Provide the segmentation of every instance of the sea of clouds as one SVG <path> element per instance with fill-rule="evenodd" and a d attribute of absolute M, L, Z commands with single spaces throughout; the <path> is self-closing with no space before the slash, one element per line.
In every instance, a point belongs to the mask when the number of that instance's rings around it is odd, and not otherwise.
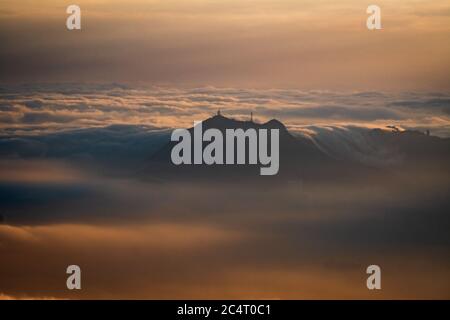
<path fill-rule="evenodd" d="M 391 124 L 405 129 L 430 130 L 432 134 L 446 137 L 450 136 L 450 93 L 427 93 L 345 92 L 262 89 L 243 89 L 210 87 L 194 88 L 145 87 L 116 84 L 46 84 L 40 85 L 0 86 L 0 134 L 4 136 L 12 135 L 35 134 L 64 130 L 107 126 L 117 124 L 137 125 L 158 129 L 191 126 L 193 121 L 205 119 L 216 113 L 219 108 L 224 115 L 240 119 L 248 119 L 251 111 L 257 121 L 265 121 L 276 118 L 284 122 L 291 131 L 297 131 L 306 134 L 319 134 L 325 128 L 329 129 L 355 127 L 383 128 Z"/>

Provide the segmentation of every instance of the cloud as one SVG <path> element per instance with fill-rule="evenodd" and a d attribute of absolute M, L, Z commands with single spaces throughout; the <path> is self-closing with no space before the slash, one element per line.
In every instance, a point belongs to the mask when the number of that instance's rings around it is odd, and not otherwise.
<path fill-rule="evenodd" d="M 294 119 L 297 118 L 321 120 L 326 119 L 349 121 L 365 121 L 388 120 L 394 121 L 404 119 L 405 116 L 400 113 L 390 109 L 382 107 L 375 108 L 359 107 L 351 107 L 336 105 L 319 105 L 321 106 L 293 108 L 281 108 L 277 109 L 273 108 L 266 108 L 260 107 L 256 110 L 264 112 L 262 113 L 281 117 L 282 118 L 290 118 Z"/>
<path fill-rule="evenodd" d="M 443 93 L 402 93 L 360 92 L 352 93 L 323 91 L 277 90 L 240 89 L 207 87 L 196 88 L 133 87 L 116 84 L 89 85 L 75 84 L 52 84 L 27 86 L 4 86 L 0 94 L 0 115 L 3 121 L 0 127 L 0 133 L 4 135 L 19 134 L 28 134 L 121 124 L 147 126 L 158 128 L 189 127 L 194 121 L 202 120 L 214 114 L 220 108 L 225 115 L 242 119 L 248 118 L 251 110 L 261 122 L 276 117 L 290 126 L 303 125 L 356 125 L 370 127 L 393 125 L 411 128 L 427 128 L 437 132 L 441 135 L 450 136 L 450 95 Z"/>
<path fill-rule="evenodd" d="M 382 135 L 377 135 L 370 129 L 364 127 L 352 126 L 305 126 L 307 127 L 292 128 L 293 134 L 302 137 L 306 137 L 312 140 L 318 148 L 335 159 L 344 159 L 348 161 L 354 161 L 376 167 L 387 167 L 400 164 L 403 162 L 405 156 L 401 147 L 397 145 L 393 146 L 387 139 L 381 139 Z"/>
<path fill-rule="evenodd" d="M 25 124 L 39 124 L 54 123 L 58 123 L 62 124 L 76 120 L 77 118 L 75 115 L 58 113 L 46 112 L 25 112 L 19 122 Z"/>
<path fill-rule="evenodd" d="M 372 91 L 362 92 L 305 91 L 290 89 L 276 89 L 268 90 L 206 87 L 194 88 L 150 87 L 133 87 L 114 84 L 51 84 L 12 86 L 3 86 L 0 95 L 1 117 L 4 121 L 0 126 L 0 156 L 7 158 L 23 158 L 68 159 L 79 164 L 98 165 L 100 170 L 138 168 L 156 151 L 168 141 L 171 127 L 191 127 L 194 121 L 206 119 L 221 110 L 224 115 L 239 119 L 248 119 L 251 111 L 257 121 L 265 122 L 275 117 L 284 122 L 292 133 L 312 139 L 321 150 L 336 158 L 352 160 L 378 166 L 400 163 L 402 155 L 393 147 L 387 148 L 371 134 L 370 130 L 394 125 L 399 128 L 423 131 L 430 130 L 432 135 L 450 137 L 450 95 L 443 93 L 389 93 Z"/>
<path fill-rule="evenodd" d="M 44 160 L 63 159 L 79 166 L 86 166 L 104 172 L 112 171 L 126 173 L 131 173 L 144 164 L 149 158 L 153 154 L 169 141 L 170 131 L 149 126 L 117 124 L 99 128 L 95 127 L 67 130 L 62 130 L 50 133 L 35 128 L 28 134 L 20 136 L 12 135 L 0 137 L 0 157 L 9 163 L 14 162 L 20 163 L 20 159 L 40 159 Z M 56 172 L 57 167 L 53 168 L 51 163 L 42 172 Z M 5 173 L 4 177 L 8 176 L 7 165 L 4 165 Z"/>
<path fill-rule="evenodd" d="M 384 298 L 448 298 L 449 283 L 424 276 L 424 272 L 445 280 L 449 275 L 448 245 L 448 190 L 437 185 L 408 184 L 408 179 L 384 183 L 385 176 L 376 179 L 367 176 L 357 184 L 316 184 L 303 188 L 287 185 L 280 188 L 206 185 L 191 183 L 187 185 L 156 186 L 109 180 L 96 188 L 105 190 L 109 197 L 94 194 L 75 206 L 45 201 L 42 207 L 8 209 L 10 217 L 32 211 L 35 220 L 16 220 L 0 225 L 0 254 L 5 262 L 0 265 L 0 277 L 3 292 L 10 298 L 51 296 L 82 299 L 115 298 L 157 299 L 194 298 L 371 298 L 364 285 L 365 267 L 375 261 L 388 271 L 384 281 L 390 285 L 380 293 Z M 82 291 L 65 290 L 65 268 L 70 264 L 78 264 L 82 270 Z M 403 290 L 412 278 L 417 279 L 413 290 Z"/>
<path fill-rule="evenodd" d="M 61 300 L 63 299 L 53 297 L 39 296 L 32 296 L 34 297 L 28 296 L 14 296 L 5 294 L 0 292 L 0 300 Z"/>

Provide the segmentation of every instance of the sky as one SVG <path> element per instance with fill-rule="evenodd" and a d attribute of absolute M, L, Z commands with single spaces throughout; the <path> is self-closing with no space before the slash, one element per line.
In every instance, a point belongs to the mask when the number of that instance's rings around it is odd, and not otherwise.
<path fill-rule="evenodd" d="M 449 73 L 450 67 L 450 3 L 444 0 L 429 1 L 381 0 L 375 3 L 381 7 L 382 30 L 370 31 L 366 28 L 366 9 L 372 2 L 357 0 L 332 1 L 314 0 L 133 0 L 127 1 L 81 0 L 76 3 L 81 7 L 82 31 L 68 31 L 65 26 L 67 1 L 25 1 L 0 0 L 0 38 L 2 45 L 0 52 L 0 83 L 73 82 L 107 82 L 158 84 L 178 86 L 215 86 L 263 88 L 282 88 L 334 90 L 446 91 L 450 89 Z"/>

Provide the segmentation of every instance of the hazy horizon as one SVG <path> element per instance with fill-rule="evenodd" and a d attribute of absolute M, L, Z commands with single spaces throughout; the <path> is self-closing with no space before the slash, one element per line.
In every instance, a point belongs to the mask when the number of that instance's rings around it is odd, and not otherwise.
<path fill-rule="evenodd" d="M 0 5 L 0 38 L 3 44 L 0 57 L 2 71 L 0 81 L 4 83 L 41 82 L 103 82 L 107 81 L 137 83 L 200 86 L 212 86 L 333 90 L 449 91 L 450 47 L 448 40 L 450 33 L 450 6 L 446 0 L 429 1 L 381 0 L 375 3 L 382 8 L 382 30 L 370 31 L 366 28 L 368 2 L 353 0 L 340 1 L 282 0 L 181 0 L 123 1 L 83 0 L 77 1 L 82 13 L 82 27 L 80 31 L 69 32 L 65 27 L 67 2 L 63 1 L 23 1 L 1 0 Z"/>

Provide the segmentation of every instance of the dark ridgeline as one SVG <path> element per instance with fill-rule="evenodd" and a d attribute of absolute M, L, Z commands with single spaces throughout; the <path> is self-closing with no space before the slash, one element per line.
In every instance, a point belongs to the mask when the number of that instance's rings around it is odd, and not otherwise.
<path fill-rule="evenodd" d="M 262 124 L 252 121 L 241 121 L 225 117 L 219 113 L 203 122 L 203 132 L 211 128 L 219 129 L 224 137 L 224 158 L 226 154 L 225 141 L 225 129 L 269 129 L 279 129 L 279 171 L 277 175 L 269 176 L 260 176 L 261 164 L 229 165 L 174 165 L 171 160 L 171 150 L 179 142 L 169 142 L 160 150 L 150 157 L 149 162 L 139 174 L 146 179 L 165 181 L 180 181 L 187 180 L 193 182 L 197 181 L 244 182 L 295 182 L 301 183 L 306 180 L 337 179 L 348 179 L 363 172 L 375 170 L 355 162 L 343 161 L 334 158 L 321 151 L 311 139 L 292 136 L 283 123 L 274 119 Z M 192 151 L 193 149 L 193 127 L 189 129 L 192 139 Z M 246 141 L 246 156 L 248 151 L 248 141 Z M 204 142 L 204 147 L 211 142 Z M 270 153 L 270 137 L 268 149 Z"/>

